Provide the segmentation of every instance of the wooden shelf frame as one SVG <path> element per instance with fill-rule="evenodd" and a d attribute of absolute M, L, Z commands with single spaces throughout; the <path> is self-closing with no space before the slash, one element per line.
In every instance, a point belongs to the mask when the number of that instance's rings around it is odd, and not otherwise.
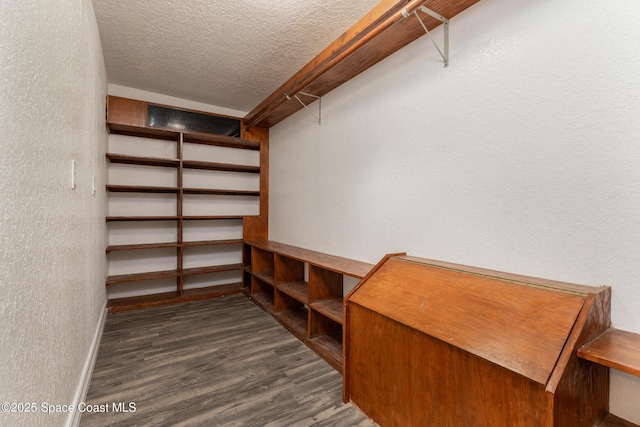
<path fill-rule="evenodd" d="M 154 186 L 127 185 L 117 185 L 107 184 L 105 189 L 109 192 L 140 193 L 167 193 L 178 194 L 180 190 L 178 187 Z"/>
<path fill-rule="evenodd" d="M 156 271 L 108 276 L 106 283 L 107 286 L 120 283 L 135 282 L 168 278 L 185 277 L 231 271 L 241 271 L 244 266 L 240 263 L 234 264 L 195 267 L 161 271 Z"/>
<path fill-rule="evenodd" d="M 211 246 L 240 244 L 244 243 L 242 239 L 229 239 L 225 240 L 190 241 L 179 243 L 175 242 L 153 243 L 134 244 L 116 245 L 111 245 L 107 247 L 106 252 L 107 253 L 118 251 L 146 250 L 185 247 Z"/>
<path fill-rule="evenodd" d="M 323 358 L 338 371 L 342 373 L 343 361 L 342 329 L 344 324 L 343 305 L 343 279 L 345 275 L 361 279 L 374 267 L 370 264 L 266 240 L 244 240 L 244 260 L 252 265 L 250 271 L 246 271 L 251 286 L 243 288 L 258 306 L 270 314 L 289 331 Z"/>
<path fill-rule="evenodd" d="M 236 219 L 240 220 L 252 216 L 232 215 L 219 215 L 207 216 L 202 215 L 198 216 L 110 216 L 106 217 L 106 222 L 147 221 L 166 221 L 183 220 L 187 221 L 210 220 L 225 220 Z"/>
<path fill-rule="evenodd" d="M 259 197 L 260 195 L 260 191 L 238 190 L 213 189 L 203 188 L 183 188 L 183 194 L 190 194 L 213 195 L 229 195 L 236 196 Z"/>
<path fill-rule="evenodd" d="M 269 146 L 263 142 L 268 135 L 251 136 L 253 140 L 224 136 L 146 127 L 144 118 L 135 118 L 135 123 L 112 123 L 107 117 L 107 126 L 109 133 L 170 141 L 176 146 L 175 158 L 130 155 L 117 153 L 105 153 L 109 163 L 148 167 L 173 168 L 177 170 L 175 186 L 132 185 L 106 184 L 106 190 L 111 193 L 137 193 L 168 194 L 176 197 L 176 215 L 114 215 L 105 217 L 107 222 L 126 222 L 171 221 L 175 223 L 178 238 L 172 242 L 110 245 L 105 252 L 141 251 L 161 249 L 172 249 L 176 250 L 177 269 L 108 276 L 106 286 L 161 279 L 176 279 L 176 291 L 155 294 L 113 299 L 109 301 L 109 310 L 113 312 L 231 294 L 241 292 L 245 265 L 241 263 L 184 268 L 185 248 L 227 245 L 238 245 L 242 254 L 243 239 L 184 241 L 183 225 L 190 221 L 240 220 L 244 224 L 247 218 L 260 218 L 260 216 L 234 215 L 183 215 L 183 195 L 233 196 L 261 198 L 268 188 L 263 182 L 263 160 L 266 156 L 260 153 L 260 165 L 237 164 L 203 161 L 184 157 L 183 144 L 195 144 L 257 151 Z M 260 189 L 255 191 L 211 188 L 192 188 L 183 186 L 183 171 L 188 169 L 230 173 L 259 174 L 261 178 Z M 241 271 L 241 277 L 236 283 L 199 287 L 185 286 L 185 278 L 220 273 Z M 119 98 L 115 104 L 133 106 L 139 110 L 136 114 L 146 114 L 145 103 Z M 260 209 L 264 208 L 261 200 Z"/>
<path fill-rule="evenodd" d="M 180 159 L 173 159 L 152 157 L 132 156 L 109 152 L 105 154 L 106 159 L 111 163 L 118 164 L 124 164 L 145 166 L 164 167 L 177 168 L 180 163 Z"/>
<path fill-rule="evenodd" d="M 115 284 L 131 282 L 136 282 L 141 281 L 162 279 L 169 278 L 175 278 L 180 276 L 180 271 L 176 269 L 174 270 L 154 271 L 150 272 L 134 273 L 129 274 L 113 275 L 107 277 L 106 284 L 107 286 Z"/>
<path fill-rule="evenodd" d="M 194 169 L 214 171 L 234 172 L 243 173 L 247 173 L 260 174 L 260 166 L 255 166 L 223 163 L 199 161 L 193 160 L 189 160 L 183 159 L 182 162 L 183 168 L 188 169 Z"/>
<path fill-rule="evenodd" d="M 187 268 L 183 268 L 181 272 L 183 277 L 223 272 L 232 271 L 240 271 L 243 269 L 243 265 L 240 262 L 235 264 L 219 265 L 211 266 L 195 267 Z"/>
<path fill-rule="evenodd" d="M 109 300 L 107 306 L 110 313 L 133 310 L 175 303 L 192 301 L 194 300 L 212 298 L 238 294 L 241 292 L 241 283 L 231 283 L 229 284 L 190 289 L 184 289 L 181 297 L 178 292 L 170 292 L 122 298 L 114 299 Z"/>
<path fill-rule="evenodd" d="M 106 153 L 105 156 L 109 162 L 117 164 L 124 164 L 146 166 L 160 167 L 177 168 L 181 162 L 184 169 L 196 169 L 203 170 L 260 174 L 260 166 L 201 161 L 197 160 L 161 158 L 154 157 L 132 156 L 115 153 Z"/>

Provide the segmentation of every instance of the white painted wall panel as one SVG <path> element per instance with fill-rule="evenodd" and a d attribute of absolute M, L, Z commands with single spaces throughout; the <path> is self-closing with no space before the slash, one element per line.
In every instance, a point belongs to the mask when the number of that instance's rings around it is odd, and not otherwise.
<path fill-rule="evenodd" d="M 259 151 L 255 150 L 236 149 L 229 147 L 213 146 L 191 143 L 185 143 L 183 146 L 183 158 L 186 160 L 193 160 L 243 165 L 256 166 L 260 166 L 260 156 Z"/>
<path fill-rule="evenodd" d="M 145 244 L 150 243 L 168 243 L 177 241 L 177 228 L 176 221 L 160 221 L 132 222 L 113 222 L 108 225 L 109 233 L 109 245 Z"/>
<path fill-rule="evenodd" d="M 129 193 L 109 192 L 109 207 L 108 212 L 109 216 L 176 216 L 176 211 L 177 198 L 176 194 L 152 193 Z"/>
<path fill-rule="evenodd" d="M 231 190 L 260 191 L 260 175 L 255 173 L 243 173 L 220 171 L 214 171 L 194 169 L 183 169 L 183 186 L 186 188 L 199 188 L 222 189 Z"/>
<path fill-rule="evenodd" d="M 183 196 L 183 215 L 188 216 L 244 216 L 259 215 L 259 197 L 249 196 L 206 195 L 192 194 L 187 194 Z"/>
<path fill-rule="evenodd" d="M 118 275 L 171 270 L 177 269 L 176 249 L 149 249 L 130 251 L 118 251 L 110 253 L 108 258 L 109 260 L 108 267 L 109 275 Z"/>
<path fill-rule="evenodd" d="M 211 240 L 219 240 L 242 239 L 243 236 L 242 219 L 233 219 L 231 220 L 213 220 L 191 221 L 185 221 L 183 225 L 183 239 L 185 242 Z"/>
<path fill-rule="evenodd" d="M 451 21 L 451 66 L 445 68 L 428 38 L 423 37 L 324 97 L 321 127 L 303 110 L 270 130 L 270 239 L 375 263 L 387 252 L 405 251 L 413 255 L 589 285 L 610 285 L 613 289 L 613 325 L 640 333 L 640 286 L 637 279 L 640 260 L 640 31 L 640 3 L 633 1 L 531 1 L 483 0 Z M 611 411 L 640 424 L 640 379 L 612 376 Z M 622 403 L 622 396 L 631 396 L 636 405 Z M 441 44 L 442 30 L 434 31 L 434 39 Z"/>
<path fill-rule="evenodd" d="M 171 159 L 177 159 L 177 141 L 129 136 L 127 135 L 109 134 L 109 152 L 113 153 L 144 157 L 153 157 Z"/>
<path fill-rule="evenodd" d="M 242 253 L 240 244 L 227 245 L 205 246 L 192 247 L 188 247 L 183 250 L 185 254 L 183 268 L 191 268 L 212 266 L 242 263 Z"/>

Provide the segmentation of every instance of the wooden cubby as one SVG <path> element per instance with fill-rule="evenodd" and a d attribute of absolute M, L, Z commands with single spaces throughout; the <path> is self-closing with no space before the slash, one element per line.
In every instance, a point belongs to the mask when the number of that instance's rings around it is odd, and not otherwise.
<path fill-rule="evenodd" d="M 244 259 L 251 262 L 251 268 L 245 270 L 245 291 L 257 305 L 270 314 L 295 336 L 312 349 L 341 373 L 343 368 L 342 343 L 344 318 L 343 311 L 344 275 L 362 279 L 373 266 L 369 264 L 266 240 L 246 240 L 244 247 Z"/>
<path fill-rule="evenodd" d="M 106 158 L 110 164 L 140 166 L 144 168 L 175 169 L 175 185 L 128 185 L 110 183 L 105 186 L 109 194 L 129 193 L 133 197 L 137 195 L 159 195 L 170 198 L 171 203 L 175 202 L 175 212 L 171 214 L 164 212 L 157 214 L 108 215 L 105 220 L 109 223 L 130 223 L 131 228 L 151 222 L 169 222 L 176 238 L 169 241 L 115 244 L 109 245 L 106 250 L 107 254 L 130 252 L 132 258 L 141 253 L 152 259 L 155 250 L 173 250 L 175 255 L 175 268 L 129 274 L 111 274 L 106 281 L 106 286 L 147 282 L 162 279 L 175 279 L 175 290 L 170 292 L 161 291 L 147 295 L 138 295 L 121 298 L 110 298 L 108 305 L 110 311 L 120 311 L 156 305 L 240 293 L 247 260 L 244 255 L 242 230 L 236 238 L 228 238 L 195 240 L 185 236 L 186 226 L 195 223 L 231 221 L 242 229 L 247 215 L 243 212 L 235 213 L 209 214 L 196 211 L 186 213 L 187 197 L 212 197 L 224 200 L 241 198 L 245 200 L 256 199 L 256 215 L 259 215 L 262 184 L 259 189 L 202 188 L 198 186 L 184 186 L 186 171 L 196 170 L 200 173 L 218 173 L 224 176 L 237 176 L 241 174 L 261 175 L 262 167 L 254 164 L 235 164 L 228 162 L 205 161 L 195 156 L 185 156 L 185 149 L 190 146 L 207 147 L 224 147 L 224 149 L 261 151 L 261 143 L 230 136 L 187 132 L 151 127 L 147 125 L 145 116 L 147 103 L 116 97 L 108 97 L 107 127 L 110 134 L 165 141 L 174 144 L 174 156 L 170 157 L 131 155 L 119 152 L 107 152 Z M 196 253 L 200 256 L 210 250 L 213 254 L 208 265 L 189 266 L 185 262 L 190 254 Z M 238 262 L 216 262 L 216 252 L 225 251 L 237 252 Z M 237 279 L 227 283 L 224 274 L 237 274 Z M 215 284 L 200 286 L 199 281 L 216 281 Z"/>

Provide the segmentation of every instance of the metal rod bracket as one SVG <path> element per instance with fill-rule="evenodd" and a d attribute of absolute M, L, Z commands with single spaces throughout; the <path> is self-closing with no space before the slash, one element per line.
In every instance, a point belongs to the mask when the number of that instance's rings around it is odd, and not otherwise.
<path fill-rule="evenodd" d="M 298 96 L 298 94 L 293 95 L 294 98 L 313 116 L 320 126 L 321 124 L 321 97 L 319 96 L 303 92 L 299 92 L 299 94 L 305 96 L 314 98 L 318 100 L 318 115 L 316 116 L 308 107 Z M 287 100 L 291 100 L 292 99 L 289 95 L 285 95 Z"/>
<path fill-rule="evenodd" d="M 434 45 L 444 62 L 444 67 L 448 67 L 449 63 L 449 20 L 443 17 L 443 16 L 424 6 L 421 6 L 413 12 L 413 13 L 425 31 L 427 35 Z M 418 10 L 419 10 L 443 23 L 444 27 L 444 46 L 443 50 L 440 49 L 436 42 L 435 42 L 426 26 L 418 14 Z M 402 15 L 406 18 L 412 16 L 406 9 L 402 9 Z"/>

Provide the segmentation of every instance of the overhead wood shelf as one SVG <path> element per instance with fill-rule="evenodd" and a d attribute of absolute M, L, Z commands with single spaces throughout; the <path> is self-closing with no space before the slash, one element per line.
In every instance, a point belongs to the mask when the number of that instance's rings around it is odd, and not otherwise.
<path fill-rule="evenodd" d="M 382 0 L 379 4 L 287 81 L 244 117 L 244 125 L 246 129 L 256 126 L 269 128 L 304 108 L 293 96 L 297 94 L 304 103 L 311 103 L 316 99 L 300 92 L 317 96 L 322 96 L 359 74 L 426 33 L 417 19 L 403 16 L 403 10 L 412 13 L 421 6 L 425 6 L 449 20 L 480 0 Z M 431 16 L 422 15 L 425 26 L 431 31 L 442 23 Z"/>

